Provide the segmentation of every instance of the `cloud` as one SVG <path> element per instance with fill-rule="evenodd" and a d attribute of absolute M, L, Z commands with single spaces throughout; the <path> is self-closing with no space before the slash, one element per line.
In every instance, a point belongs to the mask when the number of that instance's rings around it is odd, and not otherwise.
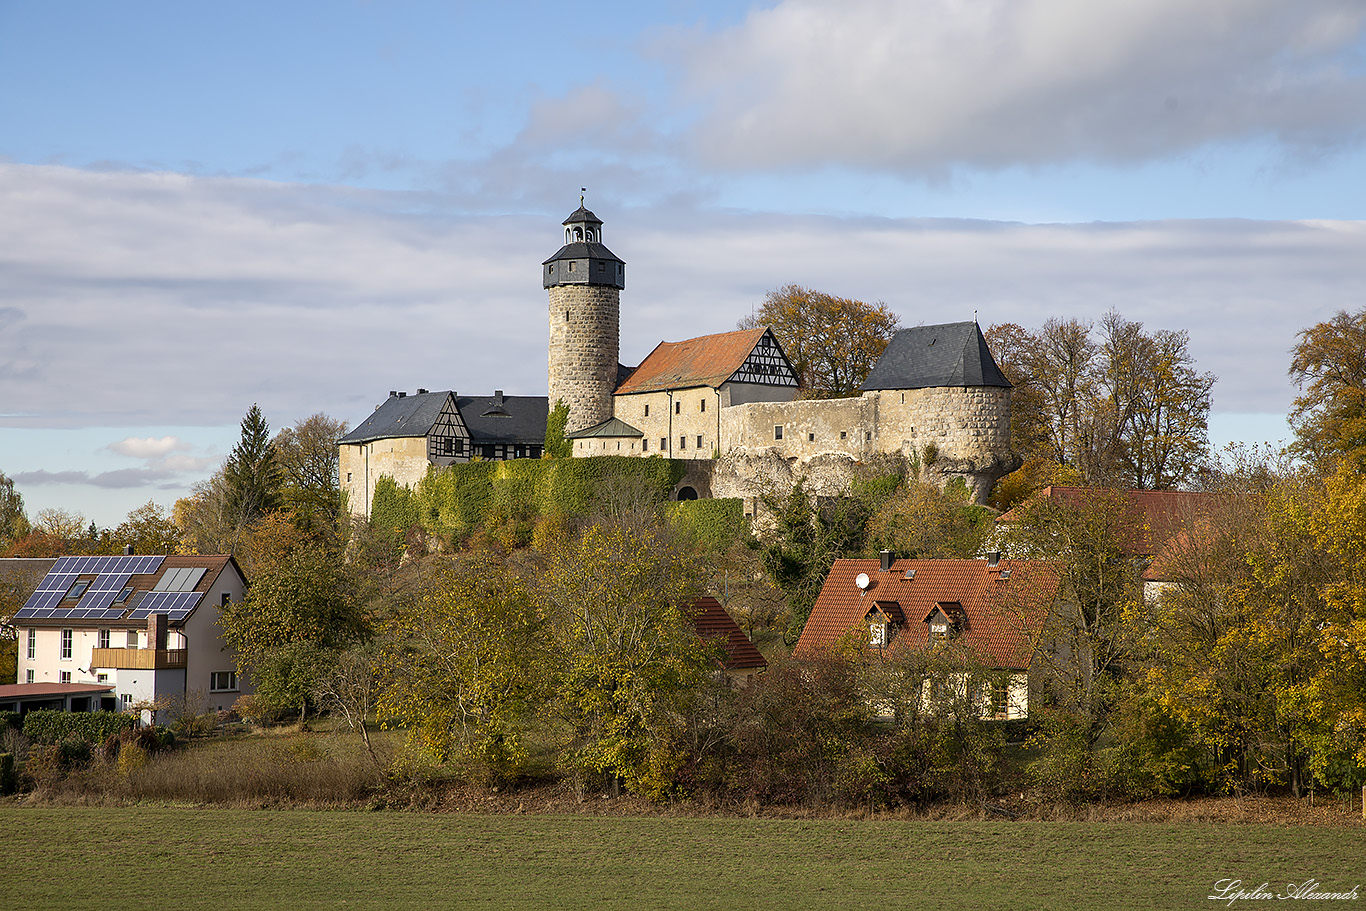
<path fill-rule="evenodd" d="M 154 487 L 158 489 L 175 489 L 180 485 L 169 483 L 175 480 L 175 472 L 144 468 L 114 470 L 91 474 L 85 471 L 69 470 L 54 472 L 45 470 L 18 472 L 12 476 L 16 484 L 27 486 L 68 485 L 82 485 L 108 489 L 123 489 L 143 487 Z"/>
<path fill-rule="evenodd" d="M 108 448 L 117 454 L 146 459 L 163 457 L 175 450 L 187 448 L 187 444 L 182 443 L 176 436 L 167 436 L 159 438 L 150 437 L 144 438 L 132 437 L 110 444 Z"/>
<path fill-rule="evenodd" d="M 703 110 L 690 135 L 693 154 L 709 165 L 750 170 L 842 165 L 924 176 L 941 176 L 959 167 L 994 169 L 1074 161 L 1117 163 L 1162 159 L 1218 144 L 1268 141 L 1290 156 L 1313 155 L 1361 140 L 1366 122 L 1366 74 L 1360 66 L 1366 10 L 1357 0 L 1046 0 L 844 0 L 784 0 L 772 7 L 756 9 L 740 24 L 711 34 L 679 33 L 654 47 L 682 70 L 683 99 Z"/>
<path fill-rule="evenodd" d="M 394 388 L 545 394 L 547 328 L 539 264 L 560 245 L 560 220 L 578 200 L 552 215 L 487 217 L 450 214 L 444 197 L 229 180 L 0 164 L 0 311 L 18 313 L 0 339 L 0 428 L 121 427 L 131 435 L 107 447 L 150 463 L 141 469 L 95 475 L 80 483 L 147 483 L 216 464 L 178 447 L 147 428 L 234 427 L 255 401 L 275 429 L 320 411 L 356 425 Z M 1152 328 L 1188 329 L 1199 367 L 1219 374 L 1215 410 L 1250 413 L 1285 409 L 1294 395 L 1284 373 L 1296 332 L 1366 297 L 1366 224 L 1358 222 L 1177 221 L 1044 225 L 945 219 L 894 219 L 748 214 L 664 201 L 634 209 L 597 205 L 606 244 L 628 263 L 621 322 L 623 363 L 637 363 L 658 342 L 729 330 L 767 291 L 791 281 L 892 306 L 906 325 L 973 318 L 1037 326 L 1050 316 L 1095 318 L 1112 307 Z M 38 471 L 30 483 L 57 483 Z"/>

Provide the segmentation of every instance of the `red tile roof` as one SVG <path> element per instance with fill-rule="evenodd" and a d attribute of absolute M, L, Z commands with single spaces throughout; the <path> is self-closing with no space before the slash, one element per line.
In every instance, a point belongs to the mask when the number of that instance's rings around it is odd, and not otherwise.
<path fill-rule="evenodd" d="M 1219 495 L 1209 493 L 1185 491 L 1119 490 L 1100 488 L 1050 486 L 1035 492 L 1029 501 L 1041 499 L 1074 509 L 1083 509 L 1092 504 L 1113 498 L 1124 511 L 1123 525 L 1127 533 L 1124 549 L 1132 556 L 1151 556 L 1160 551 L 1165 543 L 1193 521 L 1205 518 L 1218 505 Z M 1016 507 L 998 517 L 997 523 L 1007 524 L 1020 520 L 1020 507 Z"/>
<path fill-rule="evenodd" d="M 759 669 L 768 667 L 766 660 L 720 603 L 714 597 L 706 596 L 697 600 L 694 605 L 695 612 L 691 618 L 699 636 L 704 639 L 721 639 L 728 655 L 724 665 L 727 670 Z"/>
<path fill-rule="evenodd" d="M 730 379 L 754 350 L 768 329 L 764 327 L 705 336 L 678 342 L 661 342 L 615 391 L 619 395 L 708 386 L 716 389 Z"/>
<path fill-rule="evenodd" d="M 939 605 L 952 614 L 960 604 L 963 627 L 953 641 L 995 667 L 1026 670 L 1059 584 L 1055 573 L 1040 561 L 1002 560 L 994 568 L 985 560 L 895 560 L 888 572 L 881 571 L 879 559 L 842 559 L 834 562 L 793 654 L 806 657 L 831 646 L 852 630 L 862 643 L 869 642 L 866 616 L 876 603 L 895 602 L 906 621 L 888 648 L 921 649 L 928 647 L 928 628 L 924 621 Z M 860 572 L 869 575 L 870 585 L 862 593 L 854 582 Z M 908 570 L 914 570 L 914 578 L 907 579 Z"/>

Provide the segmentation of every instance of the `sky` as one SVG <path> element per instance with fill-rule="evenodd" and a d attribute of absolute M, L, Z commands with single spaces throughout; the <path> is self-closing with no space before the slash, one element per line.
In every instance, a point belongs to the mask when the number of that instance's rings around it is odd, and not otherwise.
<path fill-rule="evenodd" d="M 1274 442 L 1288 438 L 1284 416 L 1297 392 L 1286 373 L 1298 331 L 1366 301 L 1366 12 L 1361 0 L 884 0 L 622 3 L 311 2 L 211 4 L 0 1 L 0 471 L 14 478 L 29 513 L 59 508 L 109 527 L 149 500 L 166 508 L 221 465 L 253 403 L 276 430 L 321 412 L 355 426 L 395 389 L 545 394 L 547 301 L 538 277 L 580 195 L 604 222 L 603 241 L 627 263 L 620 358 L 636 364 L 659 342 L 730 330 L 772 290 L 790 282 L 890 306 L 905 326 L 972 319 L 1037 327 L 1050 317 L 1096 320 L 1111 308 L 1151 329 L 1186 330 L 1198 368 L 1215 373 L 1211 441 Z"/>

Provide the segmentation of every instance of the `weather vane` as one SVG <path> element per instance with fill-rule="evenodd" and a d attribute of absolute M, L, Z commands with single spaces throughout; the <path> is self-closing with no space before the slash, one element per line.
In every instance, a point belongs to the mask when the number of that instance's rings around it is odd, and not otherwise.
<path fill-rule="evenodd" d="M 580 206 L 583 207 L 584 203 L 584 195 L 586 192 L 586 188 L 582 187 L 581 186 Z"/>

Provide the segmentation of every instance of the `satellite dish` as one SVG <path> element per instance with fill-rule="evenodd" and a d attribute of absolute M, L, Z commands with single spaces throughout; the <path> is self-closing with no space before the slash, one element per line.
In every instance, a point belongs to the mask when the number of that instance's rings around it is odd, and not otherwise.
<path fill-rule="evenodd" d="M 855 583 L 856 587 L 862 591 L 864 591 L 870 586 L 870 577 L 865 573 L 861 573 L 856 576 Z"/>

